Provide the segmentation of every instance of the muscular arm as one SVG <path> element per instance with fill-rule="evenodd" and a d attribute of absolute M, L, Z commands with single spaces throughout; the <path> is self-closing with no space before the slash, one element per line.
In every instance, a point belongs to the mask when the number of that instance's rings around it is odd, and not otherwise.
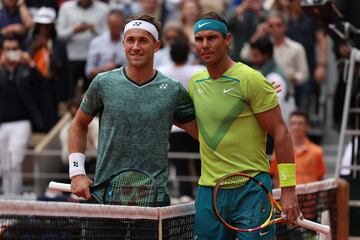
<path fill-rule="evenodd" d="M 85 153 L 86 145 L 87 134 L 88 130 L 88 126 L 92 120 L 93 118 L 94 117 L 88 115 L 85 113 L 80 109 L 79 109 L 76 114 L 72 122 L 70 127 L 69 138 L 69 152 L 72 153 L 76 152 Z"/>
<path fill-rule="evenodd" d="M 69 132 L 69 153 L 85 153 L 87 138 L 88 126 L 94 117 L 85 114 L 80 108 L 76 114 L 71 124 Z M 76 175 L 71 178 L 71 189 L 73 193 L 80 197 L 87 199 L 91 198 L 89 187 L 92 182 L 87 176 L 83 175 Z"/>
<path fill-rule="evenodd" d="M 271 134 L 274 140 L 274 145 L 276 157 L 279 163 L 294 163 L 294 156 L 292 142 L 290 135 L 284 122 L 281 116 L 281 111 L 279 105 L 277 107 L 268 111 L 262 113 L 256 114 L 256 118 L 264 129 L 270 134 Z M 287 217 L 290 222 L 295 221 L 298 217 L 300 213 L 297 198 L 295 191 L 295 187 L 284 187 L 280 189 L 282 193 L 281 196 L 280 203 L 283 208 L 283 211 L 287 213 Z"/>

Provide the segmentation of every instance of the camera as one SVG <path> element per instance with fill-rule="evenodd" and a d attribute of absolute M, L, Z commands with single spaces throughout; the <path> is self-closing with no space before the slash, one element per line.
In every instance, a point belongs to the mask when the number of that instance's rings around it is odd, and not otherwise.
<path fill-rule="evenodd" d="M 21 52 L 17 50 L 11 50 L 7 52 L 7 56 L 8 60 L 12 61 L 13 62 L 19 62 L 21 58 Z"/>

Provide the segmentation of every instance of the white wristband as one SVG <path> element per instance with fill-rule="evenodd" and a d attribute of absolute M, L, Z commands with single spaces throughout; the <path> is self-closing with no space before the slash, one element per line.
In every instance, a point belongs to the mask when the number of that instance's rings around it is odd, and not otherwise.
<path fill-rule="evenodd" d="M 69 156 L 69 174 L 71 179 L 73 176 L 82 175 L 86 175 L 84 166 L 85 162 L 85 155 L 82 153 L 71 153 Z"/>

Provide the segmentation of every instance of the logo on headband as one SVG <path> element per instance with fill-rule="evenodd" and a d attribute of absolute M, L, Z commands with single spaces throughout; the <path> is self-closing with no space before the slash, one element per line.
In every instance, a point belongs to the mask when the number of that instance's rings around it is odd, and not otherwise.
<path fill-rule="evenodd" d="M 210 24 L 210 22 L 206 22 L 201 24 L 199 22 L 198 27 L 201 28 L 206 25 Z"/>
<path fill-rule="evenodd" d="M 136 27 L 134 26 L 139 26 L 143 23 L 141 22 L 134 22 L 132 26 Z"/>

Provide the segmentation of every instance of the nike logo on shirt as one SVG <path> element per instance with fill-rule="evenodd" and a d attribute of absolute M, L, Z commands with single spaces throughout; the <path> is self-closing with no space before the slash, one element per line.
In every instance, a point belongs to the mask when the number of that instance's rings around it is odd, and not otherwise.
<path fill-rule="evenodd" d="M 234 89 L 234 86 L 233 88 L 225 89 L 224 88 L 223 93 L 226 93 Z"/>

